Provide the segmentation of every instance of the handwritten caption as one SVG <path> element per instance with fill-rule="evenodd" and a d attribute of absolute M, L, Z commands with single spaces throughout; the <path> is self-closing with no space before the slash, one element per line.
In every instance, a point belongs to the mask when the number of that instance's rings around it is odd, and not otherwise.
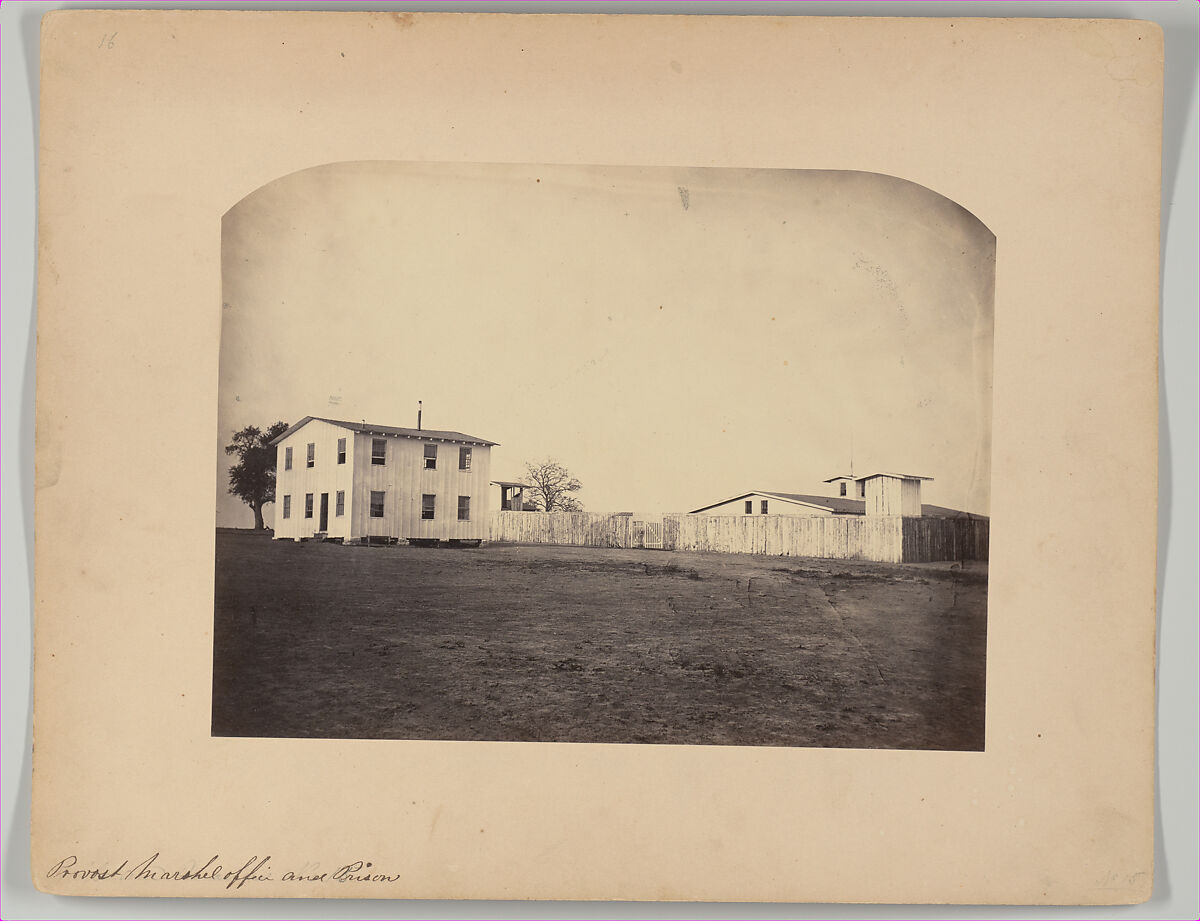
<path fill-rule="evenodd" d="M 192 881 L 221 885 L 226 889 L 240 890 L 249 884 L 279 881 L 319 883 L 323 882 L 379 884 L 399 881 L 403 875 L 381 872 L 372 862 L 359 860 L 344 864 L 332 871 L 321 871 L 317 863 L 281 870 L 273 866 L 271 856 L 253 856 L 233 869 L 237 861 L 223 864 L 218 853 L 201 865 L 194 862 L 186 869 L 169 869 L 161 863 L 161 854 L 157 852 L 135 864 L 128 860 L 108 863 L 81 864 L 77 856 L 70 855 L 59 860 L 46 873 L 47 878 L 78 881 L 107 880 L 150 882 Z"/>

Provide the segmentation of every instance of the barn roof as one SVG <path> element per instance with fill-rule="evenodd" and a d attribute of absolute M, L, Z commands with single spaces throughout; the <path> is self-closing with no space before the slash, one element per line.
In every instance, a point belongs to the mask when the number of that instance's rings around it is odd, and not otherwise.
<path fill-rule="evenodd" d="M 482 446 L 494 446 L 498 443 L 459 432 L 438 430 L 405 428 L 360 422 L 343 421 L 320 417 L 306 416 L 273 440 L 271 444 L 277 444 L 311 421 L 322 421 L 357 433 L 387 435 L 425 440 L 435 440 L 450 441 Z"/>
<path fill-rule="evenodd" d="M 835 497 L 787 493 L 772 491 L 756 490 L 741 495 L 729 498 L 693 511 L 688 514 L 696 514 L 729 502 L 743 500 L 752 496 L 777 499 L 826 509 L 836 514 L 849 514 L 866 515 L 865 501 Z M 922 504 L 922 515 L 926 517 L 941 518 L 965 518 L 984 519 L 988 517 L 959 510 L 928 504 Z"/>

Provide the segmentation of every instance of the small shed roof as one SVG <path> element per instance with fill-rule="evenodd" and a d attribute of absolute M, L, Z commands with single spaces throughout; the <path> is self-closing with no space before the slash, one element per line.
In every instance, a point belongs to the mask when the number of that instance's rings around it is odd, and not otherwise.
<path fill-rule="evenodd" d="M 498 443 L 460 432 L 439 430 L 405 428 L 360 422 L 341 421 L 320 417 L 306 416 L 273 440 L 271 444 L 277 444 L 311 421 L 321 421 L 359 433 L 397 436 L 422 440 L 447 441 L 483 446 L 494 446 Z"/>
<path fill-rule="evenodd" d="M 504 487 L 525 488 L 532 488 L 531 484 L 512 481 L 493 480 L 490 484 Z"/>

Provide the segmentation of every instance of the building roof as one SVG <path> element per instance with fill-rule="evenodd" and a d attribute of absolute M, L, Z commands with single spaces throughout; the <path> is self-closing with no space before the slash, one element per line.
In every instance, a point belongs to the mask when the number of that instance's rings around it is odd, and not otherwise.
<path fill-rule="evenodd" d="M 493 480 L 490 484 L 504 487 L 527 488 L 533 488 L 531 484 L 512 481 Z"/>
<path fill-rule="evenodd" d="M 772 491 L 761 493 L 766 496 L 829 509 L 835 513 L 846 514 L 865 514 L 865 501 L 836 497 L 786 493 Z"/>
<path fill-rule="evenodd" d="M 852 480 L 857 483 L 863 482 L 865 480 L 873 480 L 877 476 L 893 476 L 898 480 L 932 480 L 932 476 L 918 476 L 915 474 L 869 474 L 865 476 L 852 476 L 845 474 L 840 474 L 837 476 L 831 476 L 826 480 L 820 481 L 823 483 L 834 483 L 840 480 Z"/>
<path fill-rule="evenodd" d="M 358 422 L 343 421 L 320 417 L 306 416 L 273 440 L 270 444 L 277 444 L 311 421 L 320 421 L 350 430 L 356 433 L 397 436 L 429 441 L 448 441 L 483 446 L 494 446 L 498 443 L 459 432 L 438 430 L 405 428 Z"/>
<path fill-rule="evenodd" d="M 840 513 L 865 514 L 865 502 L 833 497 L 795 494 L 772 491 L 756 490 L 741 495 L 732 497 L 694 510 L 688 514 L 695 514 L 721 505 L 755 496 L 771 499 L 776 499 Z"/>
<path fill-rule="evenodd" d="M 696 514 L 729 502 L 743 500 L 752 496 L 774 499 L 825 509 L 837 514 L 866 515 L 866 501 L 846 498 L 787 493 L 772 491 L 756 490 L 694 510 L 688 514 Z M 937 518 L 963 518 L 986 519 L 986 516 L 929 504 L 922 504 L 922 516 Z"/>
<path fill-rule="evenodd" d="M 853 478 L 858 482 L 879 477 L 885 477 L 896 478 L 906 480 L 916 480 L 933 481 L 932 477 L 918 475 L 904 474 L 888 472 L 878 472 Z"/>
<path fill-rule="evenodd" d="M 981 520 L 988 520 L 989 516 L 928 504 L 922 504 L 922 516 L 926 517 L 941 518 L 961 518 Z"/>

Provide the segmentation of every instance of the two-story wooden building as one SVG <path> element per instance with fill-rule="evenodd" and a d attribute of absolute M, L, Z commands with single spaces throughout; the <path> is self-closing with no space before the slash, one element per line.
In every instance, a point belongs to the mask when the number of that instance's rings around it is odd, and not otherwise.
<path fill-rule="evenodd" d="M 272 441 L 277 450 L 274 538 L 299 540 L 317 537 L 367 542 L 405 540 L 415 541 L 476 542 L 488 537 L 490 449 L 497 443 L 459 432 L 404 428 L 307 416 Z"/>

